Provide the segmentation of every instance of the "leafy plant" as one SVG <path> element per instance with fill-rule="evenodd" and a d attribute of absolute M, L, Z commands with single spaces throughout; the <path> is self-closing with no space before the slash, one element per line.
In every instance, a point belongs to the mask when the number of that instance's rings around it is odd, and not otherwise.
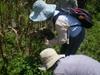
<path fill-rule="evenodd" d="M 39 54 L 42 50 L 46 48 L 46 47 L 40 39 L 33 36 L 35 35 L 34 32 L 35 31 L 43 27 L 47 26 L 48 23 L 47 22 L 35 23 L 30 21 L 28 17 L 32 8 L 32 4 L 37 0 L 10 0 L 8 1 L 4 0 L 0 0 L 0 75 L 51 75 L 52 72 L 42 72 L 37 68 L 42 64 L 40 60 Z M 85 54 L 92 57 L 97 60 L 100 61 L 100 37 L 100 19 L 99 8 L 100 6 L 98 0 L 88 0 L 86 8 L 88 10 L 92 13 L 94 21 L 94 25 L 92 29 L 86 30 L 86 37 L 79 50 L 78 49 L 78 53 L 83 54 Z M 46 0 L 46 2 L 51 3 L 56 2 L 53 0 Z M 53 48 L 59 49 L 58 45 L 57 47 L 55 47 Z M 60 51 L 58 50 L 57 50 L 58 52 Z"/>

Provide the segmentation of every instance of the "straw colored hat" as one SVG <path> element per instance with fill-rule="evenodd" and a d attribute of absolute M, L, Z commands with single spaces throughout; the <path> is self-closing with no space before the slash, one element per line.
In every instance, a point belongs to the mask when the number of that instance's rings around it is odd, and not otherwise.
<path fill-rule="evenodd" d="M 58 60 L 62 57 L 65 57 L 65 55 L 58 55 L 54 49 L 52 48 L 46 48 L 48 49 L 44 49 L 40 54 L 41 59 L 44 64 L 41 68 L 38 69 L 43 70 L 45 70 L 51 68 L 56 62 Z"/>
<path fill-rule="evenodd" d="M 42 0 L 37 0 L 33 5 L 33 10 L 30 15 L 29 18 L 33 21 L 45 21 L 46 20 L 53 15 L 55 8 L 56 10 L 56 5 L 54 4 L 47 4 Z"/>

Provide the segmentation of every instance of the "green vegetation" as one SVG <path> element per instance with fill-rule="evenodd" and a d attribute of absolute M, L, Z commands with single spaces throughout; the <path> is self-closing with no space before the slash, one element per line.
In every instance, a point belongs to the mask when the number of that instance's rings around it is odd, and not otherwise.
<path fill-rule="evenodd" d="M 39 38 L 34 37 L 34 31 L 42 27 L 46 26 L 47 23 L 46 22 L 38 23 L 34 23 L 30 21 L 28 16 L 29 16 L 32 6 L 32 5 L 35 0 L 7 0 L 9 1 L 4 0 L 0 0 L 0 75 L 49 75 L 52 73 L 50 72 L 42 72 L 38 70 L 39 65 L 40 67 L 41 62 L 39 58 L 39 52 L 45 48 L 46 48 L 43 43 Z M 100 4 L 99 6 L 100 0 L 88 0 L 86 8 L 88 10 L 92 13 L 94 20 L 94 25 L 91 29 L 87 29 L 86 32 L 86 37 L 80 48 L 77 53 L 80 54 L 85 54 L 92 57 L 97 60 L 100 61 L 100 24 Z M 51 0 L 46 1 L 51 3 L 55 1 L 50 2 Z M 57 48 L 58 50 L 58 47 L 54 47 Z"/>

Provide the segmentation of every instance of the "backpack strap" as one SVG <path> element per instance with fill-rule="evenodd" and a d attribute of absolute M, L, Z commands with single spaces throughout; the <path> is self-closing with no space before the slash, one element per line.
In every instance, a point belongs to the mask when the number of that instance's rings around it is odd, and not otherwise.
<path fill-rule="evenodd" d="M 53 16 L 52 21 L 55 27 L 55 23 L 56 21 L 60 14 L 61 15 L 71 15 L 70 10 L 71 9 L 67 9 L 67 11 L 58 7 L 57 6 L 56 10 L 60 11 L 57 15 Z M 72 25 L 74 26 L 69 26 L 71 27 L 80 26 L 82 25 Z"/>
<path fill-rule="evenodd" d="M 61 15 L 65 15 L 70 13 L 66 11 L 65 10 L 58 7 L 56 7 L 56 10 L 60 12 L 54 16 L 53 17 L 52 19 L 54 25 L 56 21 L 60 14 Z"/>

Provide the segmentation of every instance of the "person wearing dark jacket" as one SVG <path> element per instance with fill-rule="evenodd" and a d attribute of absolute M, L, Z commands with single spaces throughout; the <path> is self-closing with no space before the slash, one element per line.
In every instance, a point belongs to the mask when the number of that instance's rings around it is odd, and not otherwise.
<path fill-rule="evenodd" d="M 78 6 L 80 8 L 84 9 L 86 4 L 86 0 L 77 0 Z"/>
<path fill-rule="evenodd" d="M 68 8 L 78 8 L 76 7 L 84 9 L 86 4 L 86 1 L 88 0 L 56 0 L 55 3 L 56 5 L 66 10 Z"/>
<path fill-rule="evenodd" d="M 69 8 L 77 8 L 78 7 L 78 3 L 77 0 L 55 0 L 55 4 L 59 7 L 65 9 L 65 10 Z"/>

